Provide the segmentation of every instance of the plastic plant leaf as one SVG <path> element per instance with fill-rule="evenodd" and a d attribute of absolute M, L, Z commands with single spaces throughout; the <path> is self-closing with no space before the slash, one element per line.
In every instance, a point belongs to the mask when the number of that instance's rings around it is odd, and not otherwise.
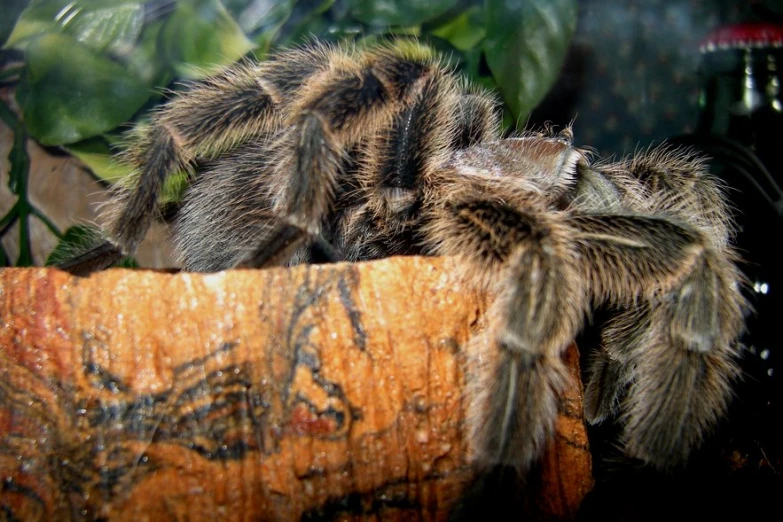
<path fill-rule="evenodd" d="M 140 0 L 33 0 L 22 13 L 6 43 L 5 47 L 26 48 L 35 37 L 52 33 L 63 33 L 71 36 L 76 40 L 100 52 L 108 52 L 120 55 L 129 52 L 143 29 L 144 23 L 144 3 Z"/>
<path fill-rule="evenodd" d="M 27 4 L 27 0 L 4 0 L 3 11 L 3 16 L 0 17 L 0 43 L 4 43 L 10 35 L 15 27 L 15 23 Z"/>
<path fill-rule="evenodd" d="M 482 62 L 483 52 L 481 47 L 475 47 L 463 53 L 462 68 L 463 72 L 467 74 L 474 85 L 480 86 L 493 92 L 498 92 L 499 90 L 496 79 L 486 70 L 486 66 L 482 68 Z"/>
<path fill-rule="evenodd" d="M 65 147 L 68 152 L 77 158 L 88 167 L 97 178 L 110 183 L 114 183 L 132 173 L 132 168 L 118 161 L 116 157 L 112 152 L 111 148 L 103 139 L 96 137 L 69 145 Z"/>
<path fill-rule="evenodd" d="M 406 27 L 418 25 L 434 19 L 443 14 L 456 5 L 459 0 L 349 0 L 351 15 L 362 23 L 377 26 L 399 26 Z"/>
<path fill-rule="evenodd" d="M 114 128 L 127 120 L 142 106 L 152 93 L 150 89 L 120 65 L 94 53 L 92 49 L 63 34 L 48 34 L 34 40 L 28 47 L 25 66 L 17 92 L 17 101 L 22 109 L 26 126 L 30 134 L 44 145 L 59 145 L 72 143 L 97 135 Z"/>
<path fill-rule="evenodd" d="M 518 121 L 522 121 L 543 98 L 558 77 L 576 26 L 577 14 L 576 0 L 486 0 L 486 36 L 483 46 L 487 63 L 500 88 L 505 101 Z"/>
<path fill-rule="evenodd" d="M 135 43 L 143 28 L 144 22 L 144 8 L 142 4 L 137 2 L 127 2 L 86 11 L 81 16 L 77 16 L 66 28 L 65 33 L 71 35 L 79 41 L 99 51 L 122 55 L 130 51 Z"/>
<path fill-rule="evenodd" d="M 12 31 L 4 45 L 4 48 L 11 48 L 24 49 L 35 37 L 52 32 L 60 32 L 61 28 L 58 23 L 57 15 L 69 5 L 74 3 L 67 0 L 31 0 L 29 4 L 21 13 Z"/>
<path fill-rule="evenodd" d="M 160 58 L 158 47 L 158 38 L 164 23 L 159 20 L 145 25 L 144 29 L 132 51 L 124 57 L 123 62 L 130 73 L 152 88 L 167 85 L 171 81 L 173 73 L 166 62 Z"/>
<path fill-rule="evenodd" d="M 290 18 L 296 5 L 296 0 L 287 0 L 274 2 L 270 0 L 266 0 L 261 2 L 250 4 L 256 8 L 254 20 L 250 21 L 245 21 L 247 16 L 245 12 L 239 17 L 241 28 L 248 34 L 255 33 L 253 40 L 257 46 L 257 55 L 262 56 L 266 54 L 277 37 L 281 29 L 287 22 Z"/>
<path fill-rule="evenodd" d="M 248 35 L 257 33 L 279 25 L 286 21 L 295 8 L 299 8 L 297 0 L 222 0 L 222 4 L 236 21 L 244 33 Z M 318 8 L 318 0 L 307 2 L 306 9 L 311 10 Z M 325 0 L 331 3 L 335 0 Z"/>
<path fill-rule="evenodd" d="M 178 2 L 175 10 L 166 21 L 162 29 L 160 41 L 164 53 L 178 76 L 190 79 L 202 78 L 216 72 L 223 67 L 236 61 L 254 48 L 254 44 L 246 36 L 237 23 L 218 0 L 191 0 Z"/>
<path fill-rule="evenodd" d="M 467 51 L 474 48 L 485 37 L 484 16 L 484 10 L 478 6 L 473 6 L 447 22 L 429 31 L 433 35 L 447 41 L 457 49 L 461 51 Z"/>
<path fill-rule="evenodd" d="M 340 13 L 335 16 L 322 16 L 334 6 L 335 0 L 318 0 L 314 2 L 294 2 L 286 18 L 276 25 L 265 24 L 265 29 L 256 39 L 260 47 L 268 51 L 273 42 L 276 47 L 287 47 L 311 41 L 315 36 L 325 40 L 338 38 L 342 35 L 339 27 L 345 20 L 344 13 Z M 335 15 L 334 11 L 330 14 Z"/>

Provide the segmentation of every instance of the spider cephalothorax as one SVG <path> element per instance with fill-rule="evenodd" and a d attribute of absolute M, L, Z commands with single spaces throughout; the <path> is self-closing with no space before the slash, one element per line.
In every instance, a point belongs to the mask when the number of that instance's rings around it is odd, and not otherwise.
<path fill-rule="evenodd" d="M 461 259 L 461 278 L 497 296 L 489 312 L 496 364 L 476 371 L 468 408 L 469 428 L 480 464 L 504 463 L 525 469 L 536 459 L 553 428 L 558 392 L 566 377 L 560 356 L 595 306 L 609 307 L 613 312 L 587 374 L 587 418 L 595 422 L 619 413 L 624 424 L 623 444 L 627 453 L 664 468 L 683 460 L 726 408 L 737 352 L 735 343 L 742 326 L 742 301 L 730 238 L 731 226 L 720 190 L 697 157 L 662 148 L 623 162 L 591 165 L 587 154 L 572 145 L 571 130 L 501 139 L 496 102 L 490 95 L 467 85 L 439 63 L 427 48 L 406 40 L 372 49 L 314 46 L 281 53 L 262 63 L 244 63 L 196 84 L 156 113 L 149 124 L 135 131 L 126 159 L 138 169 L 137 176 L 117 191 L 115 203 L 105 215 L 108 242 L 68 265 L 74 272 L 95 270 L 133 252 L 151 224 L 166 175 L 199 164 L 206 166 L 191 177 L 174 233 L 186 270 L 204 271 L 325 260 L 365 260 L 400 254 L 450 255 Z"/>

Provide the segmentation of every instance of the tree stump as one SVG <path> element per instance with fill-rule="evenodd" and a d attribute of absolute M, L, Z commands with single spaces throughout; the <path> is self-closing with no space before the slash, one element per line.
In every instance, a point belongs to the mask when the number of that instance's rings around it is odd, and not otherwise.
<path fill-rule="evenodd" d="M 0 271 L 0 471 L 0 506 L 9 519 L 138 521 L 197 520 L 445 520 L 475 478 L 470 445 L 464 432 L 464 391 L 471 374 L 466 342 L 487 329 L 483 314 L 489 298 L 470 291 L 455 278 L 453 260 L 410 257 L 363 263 L 197 274 L 112 269 L 81 279 L 54 269 L 7 269 Z M 592 485 L 591 462 L 583 420 L 576 348 L 565 354 L 576 379 L 563 398 L 556 436 L 543 460 L 538 486 L 529 492 L 543 518 L 571 519 Z"/>

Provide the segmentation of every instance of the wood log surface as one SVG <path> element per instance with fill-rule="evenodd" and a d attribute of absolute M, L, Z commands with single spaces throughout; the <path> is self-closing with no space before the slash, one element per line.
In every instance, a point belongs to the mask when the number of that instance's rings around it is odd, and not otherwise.
<path fill-rule="evenodd" d="M 471 358 L 493 356 L 491 341 L 476 342 L 488 329 L 485 311 L 491 298 L 473 293 L 454 276 L 455 260 L 410 257 L 371 262 L 198 274 L 113 269 L 81 279 L 54 269 L 3 269 L 0 275 L 0 507 L 7 520 L 104 520 L 108 521 L 227 520 L 445 520 L 477 477 L 465 429 L 465 393 L 472 380 Z M 541 519 L 572 519 L 592 484 L 591 461 L 582 414 L 582 396 L 576 347 L 565 354 L 575 379 L 563 396 L 554 440 L 545 454 L 537 480 L 525 492 Z"/>

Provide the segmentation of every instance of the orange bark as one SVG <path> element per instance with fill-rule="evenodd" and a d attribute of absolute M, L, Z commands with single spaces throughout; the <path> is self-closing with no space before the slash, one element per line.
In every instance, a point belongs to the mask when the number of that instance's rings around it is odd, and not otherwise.
<path fill-rule="evenodd" d="M 105 519 L 110 520 L 297 520 L 308 517 L 359 520 L 444 520 L 474 478 L 470 445 L 464 434 L 463 392 L 467 376 L 463 354 L 467 340 L 482 330 L 486 298 L 469 291 L 452 276 L 454 261 L 447 259 L 399 258 L 370 263 L 311 266 L 260 271 L 240 270 L 208 275 L 112 269 L 83 280 L 53 269 L 5 269 L 0 274 L 0 451 L 0 505 L 21 520 Z M 576 379 L 563 398 L 556 438 L 546 454 L 535 502 L 547 517 L 571 518 L 592 484 L 590 456 L 581 411 L 581 388 Z M 566 357 L 578 376 L 578 357 L 573 346 Z"/>

